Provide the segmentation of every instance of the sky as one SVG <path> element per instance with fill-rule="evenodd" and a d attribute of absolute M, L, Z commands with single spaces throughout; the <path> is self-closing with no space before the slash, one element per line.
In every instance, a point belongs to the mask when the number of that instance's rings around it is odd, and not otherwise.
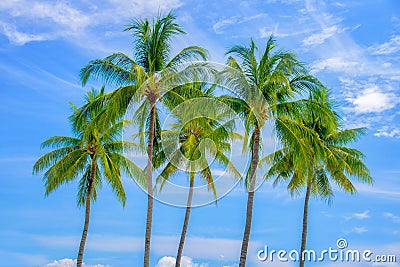
<path fill-rule="evenodd" d="M 370 250 L 376 255 L 397 255 L 397 263 L 390 264 L 333 262 L 309 263 L 310 266 L 400 266 L 400 110 L 400 2 L 396 0 L 350 0 L 346 1 L 280 0 L 251 1 L 115 0 L 46 1 L 42 0 L 1 0 L 0 5 L 0 111 L 2 116 L 0 146 L 1 185 L 0 190 L 0 266 L 53 267 L 73 266 L 83 225 L 84 210 L 76 207 L 77 185 L 73 183 L 63 186 L 47 197 L 44 196 L 44 186 L 40 175 L 32 176 L 32 165 L 46 150 L 40 150 L 40 142 L 54 135 L 71 135 L 67 118 L 71 111 L 69 103 L 81 104 L 84 95 L 95 83 L 82 87 L 78 75 L 81 68 L 91 60 L 117 52 L 132 54 L 132 37 L 122 29 L 134 18 L 151 18 L 158 13 L 174 9 L 179 23 L 188 34 L 174 38 L 173 53 L 189 45 L 199 45 L 209 49 L 212 62 L 225 63 L 225 50 L 236 44 L 248 44 L 251 37 L 262 50 L 270 34 L 274 34 L 279 49 L 295 52 L 301 61 L 331 90 L 346 127 L 367 127 L 368 133 L 352 146 L 363 151 L 375 183 L 371 186 L 356 183 L 358 193 L 350 196 L 335 189 L 335 197 L 331 206 L 319 199 L 312 199 L 310 205 L 308 248 L 318 251 L 336 247 L 337 239 L 345 238 L 349 249 Z M 133 181 L 123 178 L 128 200 L 124 209 L 105 184 L 92 208 L 90 227 L 84 259 L 85 267 L 124 266 L 140 266 L 142 262 L 146 211 L 146 195 Z M 246 192 L 239 184 L 216 204 L 192 208 L 182 267 L 237 266 L 245 220 Z M 274 187 L 268 182 L 261 185 L 256 192 L 252 230 L 248 256 L 248 266 L 296 266 L 293 262 L 262 262 L 257 259 L 257 252 L 262 248 L 292 250 L 300 247 L 303 196 L 291 197 L 283 185 Z M 154 207 L 151 266 L 164 267 L 173 266 L 184 216 L 184 209 L 156 201 Z"/>

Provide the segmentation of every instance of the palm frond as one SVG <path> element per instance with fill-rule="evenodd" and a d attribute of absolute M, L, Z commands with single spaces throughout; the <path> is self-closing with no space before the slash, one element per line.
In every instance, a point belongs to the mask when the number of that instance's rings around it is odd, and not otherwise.
<path fill-rule="evenodd" d="M 85 67 L 81 69 L 79 75 L 83 86 L 91 79 L 99 80 L 105 83 L 119 87 L 120 86 L 124 86 L 135 83 L 135 77 L 131 75 L 130 71 L 137 63 L 132 59 L 128 56 L 122 53 L 115 53 L 103 59 L 98 59 L 90 61 Z"/>
<path fill-rule="evenodd" d="M 179 64 L 185 63 L 196 60 L 207 60 L 209 53 L 207 49 L 197 46 L 190 46 L 183 49 L 176 55 L 167 63 L 166 68 L 177 66 Z"/>
<path fill-rule="evenodd" d="M 79 146 L 66 146 L 68 147 L 63 147 L 52 151 L 47 153 L 38 159 L 35 163 L 33 167 L 33 174 L 37 174 L 42 171 L 58 162 L 61 159 L 65 157 L 70 153 L 80 148 Z"/>
<path fill-rule="evenodd" d="M 70 147 L 76 147 L 80 145 L 81 144 L 81 140 L 77 138 L 65 136 L 54 136 L 46 140 L 41 144 L 41 148 L 51 148 Z"/>

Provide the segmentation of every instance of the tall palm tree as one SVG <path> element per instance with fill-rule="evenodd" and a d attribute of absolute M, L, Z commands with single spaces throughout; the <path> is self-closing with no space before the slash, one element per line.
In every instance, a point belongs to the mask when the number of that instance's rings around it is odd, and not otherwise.
<path fill-rule="evenodd" d="M 252 39 L 249 46 L 237 45 L 228 50 L 227 55 L 233 54 L 237 59 L 231 56 L 227 60 L 227 67 L 222 73 L 221 82 L 237 96 L 232 97 L 228 96 L 220 98 L 243 116 L 245 123 L 245 149 L 250 150 L 250 164 L 245 181 L 248 191 L 245 228 L 242 243 L 239 267 L 244 267 L 246 263 L 247 253 L 251 227 L 253 210 L 254 194 L 256 183 L 256 175 L 262 141 L 261 132 L 267 119 L 273 119 L 278 127 L 284 128 L 289 124 L 296 126 L 298 130 L 304 130 L 301 126 L 284 115 L 291 110 L 296 110 L 302 100 L 292 101 L 294 94 L 316 86 L 317 80 L 308 74 L 303 66 L 296 58 L 294 54 L 284 51 L 274 51 L 276 44 L 272 35 L 268 40 L 264 51 L 258 56 L 258 48 Z M 292 136 L 287 140 L 293 142 L 296 138 L 296 133 L 292 131 Z M 306 153 L 304 148 L 301 153 Z"/>
<path fill-rule="evenodd" d="M 160 191 L 168 179 L 180 171 L 186 172 L 189 177 L 189 190 L 184 221 L 176 258 L 176 267 L 180 267 L 189 220 L 192 203 L 194 184 L 196 175 L 199 175 L 202 181 L 207 184 L 208 189 L 212 191 L 217 202 L 217 190 L 215 187 L 213 174 L 207 159 L 207 155 L 213 155 L 216 162 L 226 168 L 232 176 L 238 178 L 240 174 L 233 165 L 226 154 L 231 151 L 230 141 L 241 136 L 233 132 L 235 125 L 235 120 L 231 118 L 232 113 L 216 99 L 212 97 L 212 93 L 216 86 L 211 86 L 207 89 L 205 83 L 192 83 L 178 88 L 170 93 L 176 93 L 181 90 L 180 98 L 171 98 L 167 97 L 166 105 L 170 107 L 175 123 L 171 125 L 171 129 L 163 131 L 161 137 L 164 149 L 162 152 L 157 154 L 158 162 L 159 165 L 167 163 L 156 180 L 160 185 Z"/>
<path fill-rule="evenodd" d="M 173 85 L 167 81 L 179 77 L 178 70 L 182 63 L 200 59 L 205 60 L 208 52 L 203 48 L 196 46 L 185 47 L 176 55 L 171 57 L 172 42 L 171 38 L 175 35 L 185 33 L 180 25 L 176 23 L 176 16 L 170 11 L 165 17 L 158 15 L 156 19 L 151 22 L 147 19 L 134 20 L 124 31 L 131 31 L 134 39 L 134 57 L 132 58 L 122 53 L 115 53 L 105 58 L 91 61 L 82 69 L 80 74 L 82 82 L 85 85 L 90 78 L 100 79 L 119 88 L 106 96 L 110 103 L 108 115 L 113 119 L 120 117 L 125 113 L 131 101 L 140 103 L 135 115 L 135 120 L 139 125 L 139 132 L 147 135 L 147 155 L 148 159 L 146 169 L 147 195 L 148 193 L 144 259 L 144 267 L 148 267 L 150 263 L 150 247 L 152 223 L 153 198 L 152 167 L 154 147 L 158 146 L 155 136 L 160 131 L 157 112 L 156 104 Z M 145 138 L 143 134 L 140 139 L 142 146 L 145 142 Z"/>
<path fill-rule="evenodd" d="M 328 114 L 333 120 L 326 117 L 326 115 L 318 113 L 309 106 L 305 105 L 301 111 L 302 115 L 301 123 L 316 133 L 315 137 L 318 139 L 319 146 L 318 148 L 313 144 L 307 144 L 311 152 L 305 157 L 299 158 L 296 148 L 283 144 L 283 148 L 273 153 L 266 158 L 272 166 L 266 174 L 266 178 L 275 177 L 274 184 L 284 181 L 288 181 L 288 190 L 293 194 L 299 194 L 301 190 L 305 188 L 305 197 L 304 201 L 300 257 L 299 267 L 304 267 L 305 260 L 303 254 L 306 248 L 306 244 L 308 228 L 308 211 L 310 196 L 320 197 L 329 200 L 334 196 L 331 183 L 335 183 L 338 187 L 346 192 L 355 193 L 356 189 L 349 178 L 353 177 L 362 182 L 369 183 L 373 181 L 370 175 L 367 167 L 363 161 L 363 154 L 359 150 L 348 147 L 348 143 L 355 141 L 366 131 L 362 128 L 348 129 L 342 129 L 339 116 L 335 113 L 329 91 L 325 87 L 310 93 L 310 99 L 318 102 L 331 110 L 331 114 Z"/>
<path fill-rule="evenodd" d="M 45 192 L 46 196 L 63 184 L 68 183 L 79 178 L 79 188 L 77 198 L 77 205 L 81 206 L 85 205 L 85 221 L 79 248 L 77 262 L 78 267 L 82 267 L 82 262 L 89 224 L 91 203 L 97 199 L 98 189 L 101 187 L 103 178 L 109 183 L 116 197 L 124 206 L 126 201 L 126 195 L 121 180 L 121 172 L 125 172 L 128 176 L 133 177 L 139 180 L 144 180 L 144 175 L 141 169 L 128 159 L 121 154 L 124 149 L 129 149 L 132 144 L 118 140 L 123 127 L 128 121 L 119 121 L 114 124 L 104 122 L 100 125 L 96 117 L 103 115 L 104 111 L 97 110 L 80 122 L 78 126 L 73 127 L 74 137 L 62 136 L 55 136 L 48 139 L 42 143 L 42 148 L 54 148 L 56 149 L 39 158 L 33 167 L 33 173 L 36 174 L 42 171 L 46 170 L 43 178 L 46 188 Z M 93 90 L 88 92 L 86 99 L 89 103 L 104 95 L 104 86 L 100 92 Z M 70 117 L 71 122 L 75 125 L 77 125 L 76 120 L 80 111 L 76 106 L 72 105 L 74 112 Z"/>

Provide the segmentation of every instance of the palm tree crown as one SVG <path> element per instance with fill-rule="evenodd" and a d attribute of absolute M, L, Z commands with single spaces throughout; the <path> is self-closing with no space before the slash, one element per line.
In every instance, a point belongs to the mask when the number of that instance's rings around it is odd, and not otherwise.
<path fill-rule="evenodd" d="M 72 104 L 74 112 L 70 117 L 71 122 L 76 125 L 72 130 L 75 137 L 61 136 L 55 136 L 48 139 L 42 143 L 41 148 L 54 148 L 56 149 L 44 155 L 34 164 L 33 171 L 36 174 L 47 169 L 44 175 L 44 180 L 46 188 L 46 196 L 61 185 L 79 177 L 79 189 L 77 199 L 78 206 L 84 205 L 86 194 L 91 189 L 91 196 L 92 200 L 96 200 L 97 192 L 101 185 L 101 180 L 104 178 L 109 182 L 118 200 L 124 205 L 126 200 L 126 196 L 121 181 L 121 170 L 132 177 L 143 179 L 142 173 L 138 167 L 128 159 L 121 155 L 124 149 L 129 149 L 132 144 L 118 140 L 122 129 L 129 121 L 122 121 L 112 124 L 106 124 L 100 125 L 97 120 L 99 113 L 93 112 L 90 117 L 78 126 L 75 120 L 78 116 L 81 110 Z M 99 92 L 93 90 L 89 92 L 86 98 L 87 102 L 91 102 L 105 94 L 103 89 Z M 90 180 L 93 164 L 97 162 L 94 175 L 94 181 Z"/>
<path fill-rule="evenodd" d="M 121 154 L 124 149 L 129 149 L 131 144 L 117 139 L 119 138 L 123 127 L 128 121 L 120 121 L 114 124 L 104 122 L 99 124 L 98 116 L 102 116 L 105 110 L 92 112 L 89 117 L 84 118 L 78 114 L 82 111 L 72 104 L 74 112 L 70 117 L 73 127 L 74 137 L 60 136 L 55 136 L 48 139 L 42 143 L 42 148 L 53 148 L 56 149 L 44 155 L 34 164 L 33 173 L 36 174 L 42 171 L 46 170 L 43 178 L 46 189 L 46 196 L 63 184 L 67 183 L 79 178 L 77 201 L 78 206 L 86 205 L 85 223 L 78 255 L 78 266 L 82 266 L 82 260 L 89 222 L 90 203 L 97 199 L 98 190 L 102 185 L 102 180 L 106 180 L 110 185 L 117 199 L 125 206 L 126 196 L 121 179 L 121 173 L 124 172 L 130 177 L 134 177 L 139 180 L 144 180 L 143 174 L 140 168 Z M 104 86 L 100 92 L 93 90 L 87 93 L 86 101 L 89 103 L 104 95 Z"/>
<path fill-rule="evenodd" d="M 184 222 L 176 259 L 176 267 L 180 266 L 192 203 L 194 184 L 196 175 L 200 176 L 202 182 L 207 184 L 208 189 L 213 192 L 214 196 L 217 202 L 217 190 L 214 183 L 214 177 L 211 168 L 211 163 L 208 162 L 207 155 L 211 155 L 218 164 L 224 166 L 233 177 L 239 178 L 240 174 L 233 165 L 226 154 L 230 152 L 231 148 L 230 142 L 239 136 L 233 132 L 235 125 L 234 117 L 228 106 L 224 105 L 212 96 L 214 85 L 207 88 L 207 83 L 194 83 L 177 88 L 169 93 L 178 93 L 177 91 L 184 90 L 180 94 L 181 98 L 166 98 L 166 105 L 171 108 L 171 114 L 174 119 L 174 123 L 170 125 L 172 129 L 162 131 L 161 136 L 161 141 L 163 145 L 163 149 L 156 156 L 158 165 L 166 164 L 157 179 L 161 190 L 166 181 L 172 176 L 180 171 L 187 173 L 189 177 L 189 191 Z"/>
<path fill-rule="evenodd" d="M 148 204 L 146 224 L 144 266 L 148 267 L 150 263 L 150 245 L 152 218 L 153 197 L 152 170 L 154 147 L 159 147 L 156 136 L 160 131 L 156 103 L 160 101 L 164 94 L 170 90 L 177 83 L 170 80 L 181 80 L 178 78 L 186 75 L 179 74 L 180 64 L 200 59 L 206 60 L 207 50 L 197 46 L 191 46 L 183 49 L 177 55 L 170 57 L 172 36 L 184 33 L 183 29 L 175 22 L 176 16 L 171 12 L 163 17 L 159 15 L 150 23 L 148 19 L 134 20 L 124 31 L 131 31 L 134 39 L 134 59 L 122 53 L 115 53 L 105 58 L 91 61 L 80 72 L 82 83 L 86 84 L 89 78 L 95 78 L 118 87 L 115 91 L 105 96 L 102 101 L 108 102 L 108 120 L 115 120 L 124 115 L 131 103 L 138 106 L 134 115 L 134 121 L 139 125 L 140 145 L 144 148 L 147 136 L 147 152 L 148 160 L 146 170 L 146 177 L 148 200 Z M 89 112 L 94 107 L 88 106 L 85 110 Z"/>
<path fill-rule="evenodd" d="M 220 98 L 243 116 L 245 128 L 245 137 L 244 148 L 251 151 L 251 159 L 245 181 L 248 189 L 248 196 L 246 216 L 246 221 L 239 266 L 244 267 L 246 263 L 247 249 L 249 240 L 252 216 L 252 211 L 256 181 L 256 175 L 262 141 L 261 131 L 265 125 L 266 120 L 271 119 L 275 120 L 275 128 L 285 131 L 287 124 L 296 124 L 285 114 L 296 110 L 302 101 L 291 101 L 296 93 L 315 87 L 317 80 L 308 74 L 304 66 L 299 62 L 294 54 L 284 51 L 275 51 L 276 44 L 272 35 L 268 40 L 265 49 L 258 57 L 258 48 L 252 39 L 249 46 L 235 45 L 226 53 L 235 55 L 228 58 L 227 67 L 222 73 L 222 83 L 234 93 L 235 97 L 227 96 Z M 294 140 L 296 135 L 294 131 L 288 141 Z M 297 124 L 299 130 L 303 127 Z"/>
<path fill-rule="evenodd" d="M 306 248 L 306 243 L 308 228 L 308 213 L 309 199 L 311 195 L 324 198 L 330 201 L 334 195 L 331 182 L 335 183 L 341 190 L 352 193 L 356 192 L 356 188 L 351 182 L 350 177 L 354 177 L 358 180 L 365 183 L 372 183 L 372 179 L 370 175 L 367 167 L 363 161 L 363 155 L 359 150 L 347 147 L 348 143 L 355 141 L 366 131 L 362 128 L 350 129 L 342 129 L 340 123 L 340 118 L 334 110 L 334 104 L 330 98 L 329 91 L 324 87 L 318 90 L 310 91 L 309 99 L 318 102 L 327 109 L 331 111 L 324 114 L 316 112 L 309 105 L 304 105 L 300 112 L 302 115 L 300 123 L 315 133 L 313 138 L 315 142 L 307 142 L 308 139 L 298 136 L 298 140 L 305 142 L 305 146 L 309 148 L 310 153 L 304 154 L 299 157 L 298 146 L 293 146 L 283 142 L 283 148 L 267 156 L 266 159 L 272 166 L 264 177 L 269 178 L 275 177 L 274 184 L 283 181 L 288 181 L 288 190 L 293 194 L 299 194 L 304 187 L 306 190 L 303 214 L 303 227 L 302 231 L 300 267 L 304 267 L 304 258 L 303 253 Z M 281 137 L 285 134 L 281 132 Z"/>
<path fill-rule="evenodd" d="M 302 116 L 301 123 L 306 127 L 314 132 L 317 140 L 314 144 L 307 144 L 311 153 L 309 153 L 307 158 L 298 159 L 298 155 L 293 147 L 284 144 L 281 149 L 268 156 L 269 159 L 273 164 L 266 175 L 266 178 L 276 177 L 274 183 L 285 181 L 289 181 L 288 188 L 291 193 L 297 193 L 310 182 L 313 194 L 319 196 L 329 198 L 333 196 L 333 191 L 329 179 L 346 192 L 355 193 L 356 189 L 349 177 L 353 177 L 362 182 L 371 183 L 372 179 L 370 175 L 367 167 L 363 161 L 364 156 L 362 152 L 356 149 L 350 148 L 347 145 L 352 142 L 356 141 L 361 135 L 365 134 L 365 128 L 343 129 L 340 123 L 340 118 L 334 110 L 334 104 L 330 97 L 330 92 L 325 88 L 316 91 L 310 92 L 310 99 L 317 101 L 322 105 L 331 110 L 331 114 L 321 114 L 316 112 L 310 106 L 304 105 L 301 112 Z M 319 147 L 314 145 L 318 141 Z M 331 116 L 328 119 L 326 115 Z"/>

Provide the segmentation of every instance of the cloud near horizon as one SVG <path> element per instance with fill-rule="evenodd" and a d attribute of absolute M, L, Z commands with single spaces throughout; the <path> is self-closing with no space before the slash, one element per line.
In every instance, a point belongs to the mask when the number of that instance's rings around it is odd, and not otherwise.
<path fill-rule="evenodd" d="M 186 256 L 182 256 L 181 265 L 181 267 L 208 267 L 208 265 L 207 263 L 203 263 L 199 264 L 200 263 L 195 263 L 192 258 Z M 160 259 L 155 267 L 174 267 L 176 262 L 176 259 L 173 257 L 169 256 L 165 256 Z"/>
<path fill-rule="evenodd" d="M 77 262 L 76 258 L 75 260 L 69 258 L 65 258 L 60 260 L 55 260 L 52 262 L 45 265 L 44 267 L 75 267 Z M 98 264 L 93 265 L 89 265 L 85 263 L 83 263 L 83 267 L 109 267 L 108 265 Z"/>

